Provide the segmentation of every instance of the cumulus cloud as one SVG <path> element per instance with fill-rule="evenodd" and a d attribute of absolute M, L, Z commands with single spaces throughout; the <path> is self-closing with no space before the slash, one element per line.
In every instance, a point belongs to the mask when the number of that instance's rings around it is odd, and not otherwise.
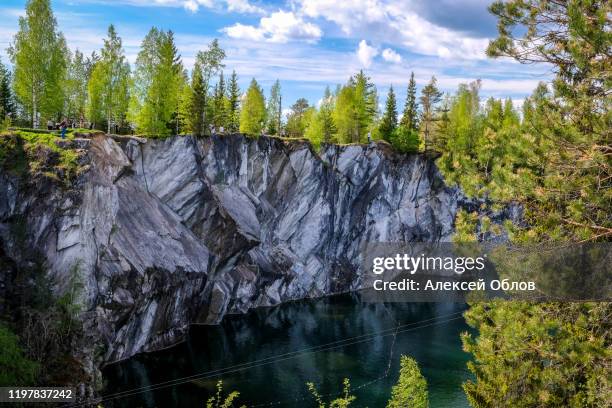
<path fill-rule="evenodd" d="M 400 55 L 396 52 L 389 48 L 387 48 L 383 50 L 382 55 L 383 59 L 388 62 L 397 63 L 401 63 L 402 59 Z"/>
<path fill-rule="evenodd" d="M 287 12 L 280 10 L 267 17 L 260 18 L 259 27 L 237 23 L 222 30 L 231 38 L 259 41 L 263 40 L 275 43 L 286 43 L 293 40 L 297 40 L 312 43 L 317 42 L 323 34 L 322 30 L 316 25 L 306 21 L 292 12 Z"/>
<path fill-rule="evenodd" d="M 353 33 L 355 29 L 361 26 L 365 23 L 371 23 L 385 20 L 385 12 L 378 0 L 353 0 L 349 1 L 327 0 L 300 0 L 301 6 L 301 11 L 307 16 L 314 18 L 320 17 L 338 24 L 345 33 L 349 34 Z"/>
<path fill-rule="evenodd" d="M 444 58 L 479 59 L 486 58 L 484 51 L 488 42 L 486 38 L 472 35 L 462 30 L 440 25 L 444 20 L 438 18 L 433 22 L 428 20 L 425 13 L 420 10 L 417 2 L 413 0 L 356 0 L 348 1 L 326 0 L 298 0 L 300 12 L 311 18 L 320 18 L 337 24 L 345 35 L 350 37 L 357 33 L 362 36 L 383 42 L 391 38 L 396 42 L 412 52 Z"/>
<path fill-rule="evenodd" d="M 358 59 L 363 67 L 366 68 L 370 67 L 374 58 L 379 54 L 378 49 L 367 44 L 366 40 L 361 40 L 358 47 L 357 51 L 357 55 Z"/>
<path fill-rule="evenodd" d="M 230 37 L 237 39 L 242 39 L 254 41 L 260 41 L 264 39 L 264 35 L 263 31 L 259 28 L 249 25 L 245 25 L 237 23 L 232 26 L 227 27 L 222 30 Z"/>

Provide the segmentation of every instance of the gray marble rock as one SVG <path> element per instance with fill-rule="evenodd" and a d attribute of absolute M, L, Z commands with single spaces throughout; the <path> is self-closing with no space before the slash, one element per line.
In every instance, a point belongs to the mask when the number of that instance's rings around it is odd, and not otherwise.
<path fill-rule="evenodd" d="M 420 154 L 403 155 L 392 152 L 386 144 L 323 146 L 319 156 L 309 144 L 264 137 L 254 139 L 239 135 L 214 136 L 209 138 L 175 137 L 162 140 L 97 135 L 78 146 L 87 150 L 87 170 L 68 191 L 49 183 L 21 180 L 0 172 L 0 250 L 18 265 L 43 256 L 58 293 L 64 291 L 72 273 L 77 273 L 84 286 L 80 299 L 83 306 L 83 322 L 90 337 L 105 350 L 102 363 L 125 359 L 137 353 L 166 347 L 182 339 L 191 323 L 216 324 L 227 314 L 243 313 L 254 307 L 275 305 L 288 300 L 320 296 L 359 289 L 362 281 L 360 248 L 368 242 L 450 241 L 456 212 L 465 200 L 459 190 L 446 186 L 432 159 Z M 21 250 L 11 226 L 17 218 L 26 220 L 27 251 Z"/>

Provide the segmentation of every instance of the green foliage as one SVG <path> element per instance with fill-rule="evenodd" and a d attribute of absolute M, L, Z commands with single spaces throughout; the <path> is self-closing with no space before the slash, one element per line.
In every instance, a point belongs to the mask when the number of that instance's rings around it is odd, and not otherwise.
<path fill-rule="evenodd" d="M 314 108 L 310 108 L 308 101 L 303 98 L 299 98 L 292 106 L 287 119 L 286 130 L 288 137 L 296 138 L 300 138 L 304 136 L 306 128 L 311 121 L 314 115 Z"/>
<path fill-rule="evenodd" d="M 67 117 L 82 122 L 86 114 L 88 94 L 87 62 L 82 53 L 77 50 L 72 58 L 70 58 L 65 86 L 66 102 L 64 110 Z"/>
<path fill-rule="evenodd" d="M 383 116 L 379 127 L 380 133 L 383 139 L 390 142 L 396 129 L 398 125 L 397 114 L 397 107 L 395 95 L 394 91 L 392 86 L 390 86 L 387 98 L 386 104 L 385 111 Z"/>
<path fill-rule="evenodd" d="M 438 115 L 437 106 L 441 100 L 442 94 L 437 87 L 437 81 L 435 77 L 432 77 L 429 83 L 422 89 L 422 93 L 420 99 L 420 103 L 422 108 L 420 124 L 420 129 L 422 133 L 425 146 L 426 151 L 432 142 L 435 124 L 438 119 Z"/>
<path fill-rule="evenodd" d="M 319 109 L 310 116 L 310 122 L 306 125 L 305 137 L 309 139 L 317 149 L 321 143 L 333 143 L 336 139 L 336 128 L 333 119 L 333 115 L 335 100 L 328 86 L 327 87 Z"/>
<path fill-rule="evenodd" d="M 225 93 L 226 91 L 226 87 L 223 72 L 221 72 L 218 83 L 215 86 L 213 94 L 212 107 L 212 124 L 218 129 L 221 127 L 226 127 L 228 123 L 228 114 L 227 109 L 228 103 L 228 99 Z"/>
<path fill-rule="evenodd" d="M 473 355 L 474 361 L 467 363 L 477 380 L 464 383 L 464 389 L 471 405 L 476 408 L 497 407 L 502 400 L 506 406 L 518 407 L 598 407 L 609 406 L 612 401 L 610 395 L 609 361 L 612 356 L 610 349 L 610 324 L 609 317 L 612 310 L 610 303 L 598 303 L 533 304 L 526 302 L 496 300 L 492 302 L 474 303 L 466 314 L 467 322 L 479 331 L 478 337 L 465 333 L 462 337 L 465 350 Z"/>
<path fill-rule="evenodd" d="M 395 129 L 391 136 L 390 141 L 393 147 L 397 150 L 404 153 L 409 153 L 418 152 L 420 148 L 421 144 L 421 140 L 418 131 L 409 129 L 403 126 L 399 126 L 399 127 Z"/>
<path fill-rule="evenodd" d="M 356 75 L 349 79 L 348 83 L 337 91 L 334 111 L 332 116 L 337 130 L 338 143 L 362 143 L 366 141 L 368 131 L 371 131 L 377 114 L 377 95 L 376 88 L 369 78 L 361 71 Z"/>
<path fill-rule="evenodd" d="M 0 63 L 0 120 L 4 120 L 9 115 L 15 118 L 16 111 L 11 88 L 11 74 L 4 64 Z"/>
<path fill-rule="evenodd" d="M 192 133 L 197 136 L 201 136 L 205 134 L 205 111 L 207 96 L 203 76 L 202 65 L 197 60 L 192 72 L 188 111 L 189 113 L 188 120 Z"/>
<path fill-rule="evenodd" d="M 513 200 L 520 202 L 525 210 L 526 225 L 508 228 L 513 242 L 536 244 L 556 242 L 608 241 L 612 235 L 611 180 L 609 157 L 610 100 L 609 47 L 610 40 L 609 3 L 597 1 L 579 1 L 557 2 L 512 0 L 495 2 L 490 9 L 498 19 L 499 36 L 489 44 L 488 53 L 492 56 L 508 56 L 522 63 L 548 62 L 556 73 L 551 90 L 541 83 L 523 105 L 522 121 L 509 101 L 488 100 L 483 110 L 478 103 L 477 86 L 463 86 L 450 103 L 447 120 L 442 128 L 445 135 L 440 166 L 448 180 L 457 181 L 469 194 L 485 197 L 494 202 Z M 479 335 L 463 334 L 464 349 L 475 357 L 469 366 L 476 378 L 463 384 L 470 404 L 475 407 L 498 407 L 501 400 L 506 407 L 600 407 L 612 405 L 610 376 L 611 346 L 610 314 L 612 307 L 611 303 L 535 303 L 496 300 L 491 302 L 473 303 L 466 315 L 467 322 L 477 330 Z M 475 217 L 460 213 L 457 224 L 461 239 L 466 241 L 474 231 Z M 498 271 L 502 277 L 513 273 L 512 265 L 502 264 Z"/>
<path fill-rule="evenodd" d="M 79 154 L 73 149 L 59 147 L 55 142 L 59 140 L 56 134 L 26 132 L 25 130 L 12 133 L 0 135 L 0 167 L 16 175 L 20 176 L 28 174 L 45 176 L 63 182 L 65 186 L 69 186 L 76 175 L 80 172 L 79 159 Z M 74 136 L 68 135 L 67 140 L 71 140 Z"/>
<path fill-rule="evenodd" d="M 391 397 L 387 405 L 387 408 L 429 408 L 427 382 L 420 371 L 417 362 L 410 357 L 401 355 L 401 364 L 398 382 L 392 389 Z"/>
<path fill-rule="evenodd" d="M 49 118 L 62 111 L 64 99 L 62 84 L 66 75 L 67 59 L 67 47 L 64 37 L 57 29 L 57 22 L 53 14 L 49 0 L 29 0 L 26 4 L 26 15 L 19 18 L 19 28 L 8 50 L 9 55 L 14 66 L 13 83 L 15 94 L 21 104 L 31 119 L 32 127 L 37 128 L 39 124 L 38 117 L 39 113 L 43 118 Z"/>
<path fill-rule="evenodd" d="M 206 408 L 233 408 L 235 400 L 237 400 L 240 394 L 240 393 L 235 391 L 231 393 L 225 397 L 223 395 L 223 383 L 220 379 L 217 384 L 217 391 L 215 395 L 209 398 L 206 404 Z M 241 408 L 246 408 L 246 406 L 242 406 Z"/>
<path fill-rule="evenodd" d="M 418 105 L 416 97 L 416 82 L 414 78 L 414 72 L 411 72 L 411 75 L 407 90 L 407 95 L 400 125 L 407 129 L 418 131 Z"/>
<path fill-rule="evenodd" d="M 7 327 L 0 323 L 0 386 L 31 386 L 35 385 L 39 369 L 39 364 L 27 358 L 24 353 L 19 343 L 19 338 Z"/>
<path fill-rule="evenodd" d="M 238 132 L 240 125 L 240 89 L 238 85 L 237 75 L 235 71 L 233 71 L 228 86 L 228 131 L 233 132 Z"/>
<path fill-rule="evenodd" d="M 266 109 L 263 91 L 255 79 L 252 80 L 243 101 L 240 116 L 240 132 L 247 134 L 259 136 L 265 124 L 266 116 Z"/>
<path fill-rule="evenodd" d="M 181 131 L 178 120 L 184 84 L 186 80 L 183 66 L 175 44 L 173 32 L 160 30 L 154 27 L 149 32 L 143 41 L 136 63 L 136 71 L 133 96 L 130 102 L 130 112 L 138 130 L 150 136 L 165 136 Z"/>
<path fill-rule="evenodd" d="M 92 70 L 88 85 L 89 99 L 88 109 L 90 121 L 97 123 L 106 121 L 107 133 L 111 133 L 112 126 L 121 123 L 125 118 L 129 101 L 130 67 L 125 57 L 121 39 L 117 34 L 113 25 L 108 27 L 108 35 L 104 42 L 100 60 L 94 64 Z"/>
<path fill-rule="evenodd" d="M 282 99 L 280 83 L 277 79 L 271 89 L 270 97 L 268 101 L 267 108 L 267 133 L 271 135 L 277 135 L 281 133 L 282 123 L 281 117 L 282 113 Z"/>
<path fill-rule="evenodd" d="M 196 61 L 192 73 L 190 94 L 187 99 L 188 125 L 193 135 L 202 136 L 209 133 L 209 127 L 214 120 L 220 123 L 226 121 L 229 128 L 236 129 L 239 92 L 235 71 L 232 75 L 227 93 L 227 101 L 224 84 L 218 84 L 214 94 L 210 96 L 211 81 L 224 67 L 223 61 L 225 57 L 225 51 L 219 47 L 218 39 L 214 39 L 205 51 L 199 51 L 196 56 Z M 217 117 L 215 120 L 215 107 L 217 108 Z"/>
<path fill-rule="evenodd" d="M 315 400 L 318 408 L 347 408 L 356 400 L 355 396 L 351 395 L 350 386 L 350 382 L 346 377 L 343 381 L 343 396 L 339 398 L 335 399 L 327 404 L 323 400 L 322 396 L 318 392 L 314 384 L 312 383 L 307 383 L 307 387 Z"/>

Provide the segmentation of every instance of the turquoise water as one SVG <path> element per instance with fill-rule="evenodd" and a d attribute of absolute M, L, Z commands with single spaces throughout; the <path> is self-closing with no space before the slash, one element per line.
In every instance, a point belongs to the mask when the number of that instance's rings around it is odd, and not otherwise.
<path fill-rule="evenodd" d="M 167 350 L 138 356 L 106 368 L 104 374 L 107 384 L 104 394 L 108 395 L 149 386 L 190 376 L 195 377 L 173 385 L 168 384 L 155 390 L 127 395 L 104 402 L 104 407 L 204 407 L 218 380 L 223 379 L 225 390 L 235 390 L 241 393 L 239 401 L 250 407 L 273 402 L 280 407 L 315 407 L 305 386 L 306 382 L 314 382 L 321 394 L 341 392 L 342 378 L 349 377 L 357 399 L 353 407 L 384 407 L 399 370 L 399 356 L 404 353 L 415 358 L 428 381 L 431 407 L 469 407 L 460 384 L 470 376 L 466 368 L 468 357 L 461 349 L 460 333 L 469 329 L 460 315 L 464 305 L 416 303 L 375 304 L 363 302 L 358 295 L 343 295 L 322 299 L 294 302 L 271 308 L 258 309 L 242 316 L 228 316 L 220 326 L 193 326 L 187 341 Z M 210 371 L 255 361 L 259 363 L 238 367 L 222 374 Z M 333 344 L 333 350 L 315 347 L 346 339 L 352 340 Z M 286 354 L 310 348 L 308 353 Z M 403 326 L 393 335 L 398 322 Z"/>

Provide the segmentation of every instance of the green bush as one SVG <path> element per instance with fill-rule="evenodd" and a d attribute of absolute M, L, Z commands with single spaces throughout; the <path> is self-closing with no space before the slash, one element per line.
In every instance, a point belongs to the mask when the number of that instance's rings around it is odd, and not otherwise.
<path fill-rule="evenodd" d="M 9 329 L 0 323 L 0 386 L 29 386 L 35 384 L 39 368 L 38 364 L 26 358 L 19 343 L 19 338 Z"/>
<path fill-rule="evenodd" d="M 421 144 L 421 140 L 417 131 L 406 128 L 406 127 L 401 126 L 396 128 L 391 137 L 391 143 L 393 147 L 397 150 L 401 152 L 406 153 L 418 152 Z"/>

